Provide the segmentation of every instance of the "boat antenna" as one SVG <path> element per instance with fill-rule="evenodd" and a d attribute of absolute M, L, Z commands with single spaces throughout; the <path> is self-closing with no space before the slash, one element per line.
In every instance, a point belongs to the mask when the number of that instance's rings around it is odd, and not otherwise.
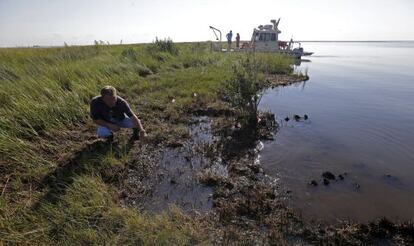
<path fill-rule="evenodd" d="M 210 30 L 211 28 L 213 32 L 216 37 L 217 42 L 219 39 L 221 43 L 222 38 L 222 34 L 220 30 L 212 26 L 209 26 Z M 220 37 L 220 39 L 218 36 L 216 32 L 218 32 Z"/>
<path fill-rule="evenodd" d="M 275 19 L 273 19 L 270 21 L 273 25 L 273 28 L 276 32 L 278 29 L 278 25 L 280 21 L 280 17 L 277 22 Z"/>

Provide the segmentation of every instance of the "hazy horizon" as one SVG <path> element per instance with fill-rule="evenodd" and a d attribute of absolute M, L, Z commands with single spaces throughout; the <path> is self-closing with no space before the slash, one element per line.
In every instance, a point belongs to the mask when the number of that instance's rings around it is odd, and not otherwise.
<path fill-rule="evenodd" d="M 190 42 L 214 40 L 214 36 L 209 27 L 211 25 L 222 30 L 224 36 L 231 29 L 235 33 L 239 32 L 242 40 L 249 40 L 252 30 L 260 24 L 269 24 L 270 19 L 282 18 L 279 27 L 282 32 L 279 39 L 288 40 L 316 41 L 414 41 L 414 31 L 409 24 L 414 22 L 414 2 L 407 0 L 367 0 L 363 1 L 349 0 L 339 0 L 334 2 L 326 0 L 307 1 L 303 0 L 282 1 L 260 0 L 255 2 L 256 11 L 252 11 L 252 2 L 230 0 L 223 2 L 216 0 L 180 1 L 144 0 L 140 1 L 128 0 L 113 1 L 109 0 L 91 0 L 87 1 L 75 0 L 58 0 L 54 1 L 40 0 L 0 0 L 0 47 L 62 46 L 65 42 L 69 45 L 91 45 L 96 39 L 115 44 L 142 43 L 149 43 L 158 38 L 170 38 L 176 42 Z"/>

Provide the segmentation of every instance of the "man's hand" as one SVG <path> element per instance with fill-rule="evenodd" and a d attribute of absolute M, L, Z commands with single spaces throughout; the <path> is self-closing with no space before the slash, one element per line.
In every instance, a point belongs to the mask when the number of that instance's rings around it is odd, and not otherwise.
<path fill-rule="evenodd" d="M 140 138 L 144 138 L 148 136 L 145 130 L 140 130 L 142 131 L 139 131 Z"/>
<path fill-rule="evenodd" d="M 139 131 L 139 136 L 141 139 L 146 137 L 148 136 L 141 123 L 141 122 L 135 114 L 133 114 L 132 118 L 134 125 Z"/>

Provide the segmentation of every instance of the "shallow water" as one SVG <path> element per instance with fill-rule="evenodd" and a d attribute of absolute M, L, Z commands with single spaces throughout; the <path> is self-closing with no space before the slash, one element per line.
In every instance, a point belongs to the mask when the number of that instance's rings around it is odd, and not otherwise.
<path fill-rule="evenodd" d="M 157 213 L 167 210 L 172 205 L 176 205 L 186 211 L 196 210 L 199 211 L 209 211 L 212 207 L 212 188 L 199 183 L 197 175 L 204 170 L 205 167 L 209 165 L 211 161 L 196 149 L 201 147 L 201 145 L 211 143 L 213 139 L 211 132 L 211 120 L 207 117 L 199 117 L 196 123 L 189 126 L 190 140 L 181 147 L 177 148 L 166 148 L 161 154 L 159 162 L 157 179 L 152 189 L 151 194 L 144 203 L 144 210 Z"/>
<path fill-rule="evenodd" d="M 364 222 L 383 216 L 393 220 L 401 220 L 414 219 L 414 42 L 380 42 L 376 43 L 303 43 L 305 50 L 316 52 L 309 58 L 310 62 L 302 62 L 297 69 L 308 72 L 310 81 L 286 87 L 268 90 L 262 98 L 261 109 L 271 110 L 282 124 L 274 142 L 266 142 L 261 155 L 261 162 L 266 173 L 281 179 L 279 183 L 292 192 L 291 205 L 300 210 L 305 219 L 322 219 L 330 221 L 341 219 L 350 219 Z M 321 175 L 325 171 L 330 171 L 336 175 L 346 172 L 345 179 L 331 182 L 328 186 L 323 186 Z M 287 116 L 291 118 L 294 114 L 310 116 L 308 120 L 291 120 L 287 122 L 283 120 Z M 306 184 L 315 179 L 319 184 L 316 188 Z"/>
<path fill-rule="evenodd" d="M 211 210 L 213 203 L 212 196 L 213 192 L 213 188 L 202 184 L 199 180 L 199 176 L 203 173 L 205 169 L 211 166 L 214 161 L 206 155 L 206 152 L 215 139 L 211 132 L 211 128 L 212 120 L 209 117 L 203 116 L 199 117 L 194 117 L 188 127 L 189 139 L 179 138 L 185 142 L 175 141 L 169 147 L 162 145 L 155 146 L 143 145 L 139 147 L 139 152 L 133 153 L 135 156 L 129 164 L 129 168 L 124 182 L 122 186 L 122 203 L 151 214 L 155 214 L 165 212 L 173 205 L 178 207 L 187 212 L 192 212 L 194 211 L 203 212 Z"/>

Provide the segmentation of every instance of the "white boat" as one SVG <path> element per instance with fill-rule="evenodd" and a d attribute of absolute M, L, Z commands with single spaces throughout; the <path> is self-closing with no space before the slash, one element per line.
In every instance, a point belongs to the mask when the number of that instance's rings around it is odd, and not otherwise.
<path fill-rule="evenodd" d="M 298 47 L 295 48 L 293 47 L 295 42 L 292 39 L 288 42 L 279 40 L 279 35 L 281 32 L 278 28 L 280 17 L 279 20 L 271 20 L 272 24 L 266 25 L 261 25 L 254 29 L 250 42 L 246 42 L 242 43 L 240 49 L 230 49 L 230 51 L 246 51 L 269 52 L 280 53 L 297 58 L 301 58 L 303 56 L 309 56 L 313 54 L 313 52 L 305 52 L 300 43 Z M 221 31 L 214 27 L 210 26 L 216 36 L 217 40 L 220 40 L 220 43 L 214 48 L 224 51 L 228 50 L 221 48 Z M 220 33 L 218 36 L 216 32 Z"/>

